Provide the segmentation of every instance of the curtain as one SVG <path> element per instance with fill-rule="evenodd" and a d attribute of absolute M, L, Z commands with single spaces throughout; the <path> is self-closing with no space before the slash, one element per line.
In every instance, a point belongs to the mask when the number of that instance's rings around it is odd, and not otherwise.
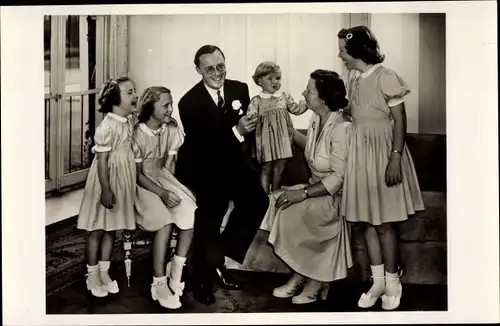
<path fill-rule="evenodd" d="M 274 61 L 282 67 L 282 90 L 290 93 L 296 101 L 303 98 L 301 94 L 306 86 L 311 72 L 318 68 L 334 70 L 343 76 L 345 75 L 343 64 L 337 56 L 338 52 L 337 33 L 342 27 L 349 27 L 349 14 L 272 14 L 250 15 L 185 15 L 129 16 L 129 39 L 130 77 L 136 81 L 138 93 L 152 85 L 162 85 L 171 89 L 174 99 L 174 118 L 178 115 L 175 104 L 200 78 L 195 69 L 193 61 L 196 50 L 205 44 L 214 44 L 219 46 L 226 56 L 227 78 L 239 80 L 248 83 L 251 96 L 256 95 L 260 90 L 251 77 L 259 63 L 263 61 Z M 295 128 L 306 129 L 311 113 L 308 112 L 300 117 L 292 116 Z"/>
<path fill-rule="evenodd" d="M 108 33 L 109 46 L 107 51 L 108 55 L 107 66 L 107 72 L 108 78 L 117 78 L 123 76 L 128 76 L 128 56 L 129 50 L 128 43 L 128 16 L 122 15 L 113 15 L 108 17 L 107 22 L 108 27 L 107 29 Z"/>

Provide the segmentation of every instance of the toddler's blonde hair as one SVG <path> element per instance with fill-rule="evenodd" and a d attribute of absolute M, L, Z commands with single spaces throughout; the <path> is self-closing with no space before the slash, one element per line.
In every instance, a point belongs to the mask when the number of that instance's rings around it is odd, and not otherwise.
<path fill-rule="evenodd" d="M 265 61 L 265 62 L 260 63 L 257 67 L 253 76 L 252 77 L 255 83 L 259 86 L 261 86 L 259 83 L 259 79 L 271 73 L 276 73 L 280 71 L 280 66 L 273 62 L 269 61 Z"/>

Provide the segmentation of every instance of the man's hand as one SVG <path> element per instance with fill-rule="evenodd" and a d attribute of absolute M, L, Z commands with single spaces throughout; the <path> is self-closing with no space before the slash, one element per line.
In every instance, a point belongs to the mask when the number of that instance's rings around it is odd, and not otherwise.
<path fill-rule="evenodd" d="M 241 136 L 245 135 L 255 130 L 258 117 L 259 116 L 255 115 L 250 117 L 244 116 L 241 118 L 236 126 L 237 130 Z"/>

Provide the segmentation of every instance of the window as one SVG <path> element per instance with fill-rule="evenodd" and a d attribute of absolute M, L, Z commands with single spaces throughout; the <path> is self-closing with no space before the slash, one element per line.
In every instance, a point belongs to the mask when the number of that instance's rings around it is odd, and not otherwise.
<path fill-rule="evenodd" d="M 45 165 L 46 191 L 58 190 L 81 183 L 85 180 L 92 159 L 91 148 L 95 129 L 96 117 L 96 95 L 99 91 L 96 87 L 98 67 L 96 63 L 100 55 L 102 63 L 103 50 L 98 46 L 97 38 L 102 31 L 103 24 L 98 24 L 99 19 L 104 17 L 90 16 L 44 16 L 44 27 L 45 123 Z"/>

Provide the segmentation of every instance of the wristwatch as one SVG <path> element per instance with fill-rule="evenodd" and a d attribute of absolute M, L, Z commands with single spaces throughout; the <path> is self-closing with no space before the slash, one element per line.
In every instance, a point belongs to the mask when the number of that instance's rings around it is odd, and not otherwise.
<path fill-rule="evenodd" d="M 305 189 L 304 187 L 304 191 L 307 199 L 308 197 L 309 199 L 309 195 L 307 187 Z"/>
<path fill-rule="evenodd" d="M 403 151 L 400 151 L 393 149 L 392 152 L 395 153 L 400 154 L 401 156 L 402 152 Z"/>

